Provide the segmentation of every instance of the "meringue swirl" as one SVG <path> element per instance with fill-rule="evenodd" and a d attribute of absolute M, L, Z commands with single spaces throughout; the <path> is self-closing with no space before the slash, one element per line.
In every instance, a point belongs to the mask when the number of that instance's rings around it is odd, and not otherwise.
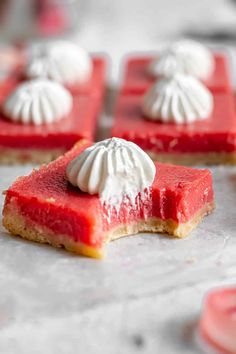
<path fill-rule="evenodd" d="M 167 123 L 174 123 L 178 124 L 185 123 L 191 123 L 197 120 L 202 120 L 207 118 L 211 115 L 213 108 L 213 97 L 210 91 L 198 80 L 192 76 L 181 74 L 177 74 L 170 78 L 161 80 L 154 84 L 148 92 L 144 96 L 142 109 L 145 116 L 151 120 L 158 120 Z"/>
<path fill-rule="evenodd" d="M 151 75 L 155 77 L 169 77 L 178 72 L 187 74 L 192 75 L 201 80 L 205 80 L 209 78 L 212 74 L 215 67 L 215 63 L 213 55 L 211 51 L 206 47 L 200 43 L 194 41 L 188 40 L 183 40 L 174 43 L 165 49 L 161 52 L 159 57 L 152 62 L 151 63 L 148 69 Z"/>
<path fill-rule="evenodd" d="M 7 98 L 3 105 L 3 112 L 7 118 L 15 122 L 26 124 L 31 124 L 35 125 L 48 124 L 59 120 L 69 114 L 72 108 L 72 96 L 65 88 L 58 83 L 44 79 L 36 79 L 24 83 L 18 86 L 14 92 Z"/>
<path fill-rule="evenodd" d="M 131 203 L 135 204 L 136 197 L 152 185 L 156 171 L 155 165 L 148 155 L 139 147 L 134 143 L 118 138 L 112 138 L 97 143 L 86 149 L 77 157 L 70 162 L 67 167 L 66 174 L 69 181 L 72 185 L 78 187 L 82 191 L 91 194 L 99 194 L 102 203 L 105 203 L 106 205 L 119 206 L 124 198 L 128 198 Z"/>
<path fill-rule="evenodd" d="M 88 81 L 92 74 L 92 63 L 91 59 L 84 49 L 75 44 L 74 43 L 60 40 L 61 41 L 55 41 L 51 43 L 44 43 L 33 46 L 30 54 L 29 55 L 28 63 L 26 69 L 26 74 L 28 78 L 44 77 L 59 82 L 64 85 L 72 85 L 76 83 L 82 84 Z"/>

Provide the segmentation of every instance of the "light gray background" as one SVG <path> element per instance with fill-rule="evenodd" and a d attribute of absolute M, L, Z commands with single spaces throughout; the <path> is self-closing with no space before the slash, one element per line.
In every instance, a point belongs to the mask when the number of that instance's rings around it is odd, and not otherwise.
<path fill-rule="evenodd" d="M 199 315 L 203 295 L 212 287 L 236 282 L 235 254 L 236 250 L 236 220 L 235 216 L 236 194 L 236 167 L 214 167 L 213 171 L 217 208 L 213 215 L 209 216 L 187 239 L 178 240 L 156 235 L 140 235 L 119 240 L 107 246 L 108 254 L 106 260 L 100 261 L 74 256 L 63 251 L 12 238 L 1 228 L 0 247 L 0 354 L 6 354 L 96 354 L 130 354 L 134 353 L 157 354 L 193 354 L 201 352 L 193 339 L 193 335 Z M 125 52 L 135 50 L 154 50 L 163 42 L 190 32 L 201 35 L 204 40 L 211 41 L 212 35 L 217 31 L 231 35 L 236 25 L 236 11 L 230 2 L 219 0 L 180 1 L 135 0 L 103 1 L 90 0 L 81 2 L 78 32 L 72 38 L 90 50 L 108 52 L 113 62 L 111 77 L 114 83 L 118 78 L 119 61 Z M 23 167 L 0 167 L 0 190 L 6 189 L 18 175 L 30 173 L 32 166 Z M 7 33 L 12 39 L 15 35 L 14 27 L 19 22 L 15 21 Z M 103 125 L 110 125 L 110 116 L 103 116 Z M 229 42 L 233 40 L 229 35 Z"/>

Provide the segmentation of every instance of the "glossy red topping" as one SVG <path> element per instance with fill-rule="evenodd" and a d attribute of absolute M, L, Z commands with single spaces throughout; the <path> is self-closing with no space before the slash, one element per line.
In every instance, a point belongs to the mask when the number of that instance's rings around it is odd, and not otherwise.
<path fill-rule="evenodd" d="M 210 292 L 206 297 L 203 307 L 203 311 L 201 320 L 200 325 L 200 331 L 203 336 L 205 340 L 218 349 L 223 353 L 228 354 L 236 354 L 236 288 L 227 288 L 223 289 L 217 289 Z"/>
<path fill-rule="evenodd" d="M 142 93 L 146 92 L 149 87 L 153 84 L 156 79 L 151 76 L 148 71 L 148 67 L 150 63 L 154 58 L 154 56 L 135 56 L 128 58 L 125 64 L 123 84 L 122 88 L 122 92 L 127 93 Z M 226 58 L 223 54 L 214 54 L 215 62 L 215 70 L 211 77 L 208 80 L 204 82 L 209 89 L 214 92 L 232 92 L 232 87 L 230 79 L 229 70 L 229 65 Z"/>
<path fill-rule="evenodd" d="M 123 138 L 132 141 L 147 151 L 152 151 L 158 153 L 186 153 L 209 152 L 232 152 L 236 151 L 236 116 L 233 96 L 229 94 L 218 93 L 214 95 L 214 108 L 211 118 L 188 124 L 168 124 L 155 121 L 150 121 L 145 118 L 142 113 L 142 95 L 121 95 L 118 99 L 112 136 Z"/>
<path fill-rule="evenodd" d="M 94 136 L 99 109 L 100 109 L 101 101 L 98 97 L 80 96 L 74 98 L 73 109 L 69 116 L 51 124 L 38 126 L 21 124 L 10 121 L 0 114 L 0 147 L 15 148 L 38 148 L 42 149 L 57 148 L 62 148 L 69 149 L 80 139 L 85 138 L 91 141 L 94 139 Z"/>
<path fill-rule="evenodd" d="M 19 178 L 7 192 L 6 205 L 14 198 L 22 215 L 31 221 L 48 228 L 59 234 L 65 234 L 77 241 L 95 247 L 100 247 L 104 240 L 104 233 L 118 225 L 126 223 L 128 224 L 145 218 L 156 217 L 163 219 L 172 219 L 178 223 L 184 223 L 191 219 L 207 203 L 213 201 L 212 179 L 211 174 L 208 170 L 201 170 L 164 164 L 156 164 L 157 173 L 151 191 L 151 196 L 143 200 L 140 206 L 135 208 L 127 205 L 122 205 L 118 214 L 114 209 L 112 214 L 108 217 L 107 211 L 100 203 L 99 197 L 82 192 L 68 183 L 65 174 L 66 167 L 70 160 L 76 156 L 89 145 L 78 143 L 76 147 L 65 155 L 47 166 L 42 166 L 38 171 L 34 171 L 30 176 Z"/>

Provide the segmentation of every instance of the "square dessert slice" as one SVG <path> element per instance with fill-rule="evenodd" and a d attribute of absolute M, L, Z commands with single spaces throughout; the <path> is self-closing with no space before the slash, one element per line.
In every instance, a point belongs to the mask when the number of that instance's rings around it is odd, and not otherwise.
<path fill-rule="evenodd" d="M 69 149 L 79 140 L 85 138 L 93 142 L 98 118 L 102 101 L 97 97 L 81 96 L 73 96 L 72 109 L 69 114 L 65 116 L 60 120 L 47 124 L 36 125 L 30 124 L 24 124 L 7 119 L 3 113 L 0 113 L 0 163 L 12 164 L 19 163 L 42 163 L 49 162 L 62 154 Z M 0 101 L 5 100 L 1 96 Z"/>
<path fill-rule="evenodd" d="M 192 123 L 184 124 L 165 123 L 146 119 L 142 112 L 142 108 L 143 96 L 139 94 L 127 95 L 122 94 L 118 97 L 113 129 L 112 136 L 130 140 L 138 145 L 152 157 L 152 159 L 161 162 L 168 162 L 187 165 L 202 164 L 236 163 L 236 116 L 233 99 L 233 95 L 224 93 L 214 93 L 214 108 L 210 118 L 196 121 Z"/>
<path fill-rule="evenodd" d="M 214 206 L 214 200 L 212 184 L 212 177 L 210 171 L 157 163 L 153 166 L 154 170 L 154 180 L 149 191 L 142 198 L 138 194 L 134 205 L 123 201 L 118 209 L 110 209 L 102 203 L 98 194 L 91 195 L 68 183 L 66 171 L 68 165 L 75 157 L 80 156 L 89 145 L 86 141 L 80 141 L 67 153 L 50 164 L 32 172 L 29 176 L 18 178 L 6 193 L 6 197 L 3 212 L 3 224 L 11 233 L 33 241 L 50 244 L 57 247 L 64 247 L 68 250 L 88 256 L 99 258 L 103 256 L 105 243 L 123 236 L 143 232 L 157 232 L 166 233 L 178 237 L 184 237 L 201 221 L 204 216 L 211 212 Z"/>
<path fill-rule="evenodd" d="M 154 55 L 134 55 L 128 57 L 124 63 L 124 72 L 123 83 L 121 87 L 121 91 L 126 94 L 134 93 L 142 94 L 146 92 L 150 87 L 158 78 L 154 78 L 149 72 L 148 69 L 150 64 L 154 59 Z M 229 64 L 225 54 L 215 53 L 213 57 L 215 61 L 215 68 L 213 74 L 203 83 L 213 92 L 231 92 L 233 91 L 230 79 L 229 68 Z"/>

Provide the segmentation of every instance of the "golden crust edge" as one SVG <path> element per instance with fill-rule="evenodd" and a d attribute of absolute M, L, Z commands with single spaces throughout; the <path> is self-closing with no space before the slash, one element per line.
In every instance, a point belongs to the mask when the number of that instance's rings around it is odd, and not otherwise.
<path fill-rule="evenodd" d="M 2 148 L 1 146 L 0 151 L 0 164 L 10 165 L 23 164 L 31 163 L 34 164 L 41 164 L 48 163 L 54 160 L 66 152 L 66 149 L 48 149 L 14 148 Z"/>
<path fill-rule="evenodd" d="M 90 139 L 82 138 L 75 143 L 71 149 L 60 148 L 44 149 L 19 148 L 10 148 L 0 147 L 0 164 L 12 165 L 19 164 L 26 164 L 30 163 L 35 164 L 47 164 L 53 161 L 62 156 L 66 153 L 71 151 L 93 143 Z"/>
<path fill-rule="evenodd" d="M 76 242 L 70 237 L 66 235 L 59 235 L 44 227 L 32 222 L 33 226 L 29 225 L 25 219 L 18 211 L 17 207 L 6 205 L 3 212 L 3 226 L 12 234 L 34 242 L 49 244 L 55 247 L 62 247 L 71 252 L 90 257 L 99 259 L 105 256 L 104 247 L 98 248 L 88 246 L 82 243 Z M 104 243 L 106 243 L 129 235 L 133 235 L 141 232 L 158 233 L 163 233 L 173 237 L 182 238 L 186 237 L 201 221 L 204 217 L 212 212 L 215 206 L 213 202 L 206 204 L 191 220 L 185 223 L 179 224 L 172 220 L 162 220 L 158 218 L 150 218 L 147 220 L 141 220 L 134 224 L 126 225 L 122 225 L 104 234 Z"/>
<path fill-rule="evenodd" d="M 152 151 L 146 150 L 145 151 L 151 158 L 154 161 L 188 166 L 201 165 L 222 165 L 220 164 L 229 165 L 236 165 L 236 152 L 230 153 L 226 152 L 194 153 L 156 153 Z"/>

